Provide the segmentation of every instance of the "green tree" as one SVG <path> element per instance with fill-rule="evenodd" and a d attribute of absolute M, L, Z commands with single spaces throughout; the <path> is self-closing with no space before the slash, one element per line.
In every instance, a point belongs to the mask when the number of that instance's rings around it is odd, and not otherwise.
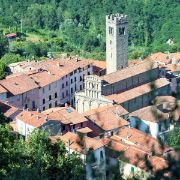
<path fill-rule="evenodd" d="M 180 128 L 175 128 L 175 129 L 171 131 L 168 135 L 167 141 L 169 145 L 170 146 L 176 148 L 176 147 L 180 147 Z"/>
<path fill-rule="evenodd" d="M 5 54 L 8 52 L 9 48 L 9 44 L 7 38 L 5 37 L 0 33 L 0 58 Z"/>

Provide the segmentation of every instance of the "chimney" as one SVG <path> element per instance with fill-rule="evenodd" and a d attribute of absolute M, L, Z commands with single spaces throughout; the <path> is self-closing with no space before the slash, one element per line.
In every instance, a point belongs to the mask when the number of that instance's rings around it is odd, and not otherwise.
<path fill-rule="evenodd" d="M 40 117 L 37 115 L 36 118 L 38 121 Z"/>
<path fill-rule="evenodd" d="M 79 56 L 77 54 L 76 56 L 76 62 L 80 61 L 79 60 Z"/>
<path fill-rule="evenodd" d="M 45 120 L 48 121 L 48 116 L 46 114 Z"/>

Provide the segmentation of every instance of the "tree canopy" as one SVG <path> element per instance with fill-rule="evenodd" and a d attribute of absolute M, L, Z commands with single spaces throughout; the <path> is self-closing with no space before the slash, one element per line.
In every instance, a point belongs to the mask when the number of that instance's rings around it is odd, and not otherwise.
<path fill-rule="evenodd" d="M 27 179 L 25 180 L 32 179 L 71 179 L 76 180 L 85 178 L 84 166 L 81 160 L 78 155 L 74 154 L 68 154 L 64 145 L 61 141 L 57 141 L 56 143 L 52 144 L 46 133 L 41 131 L 37 131 L 31 134 L 27 142 L 22 139 L 12 132 L 10 126 L 6 124 L 1 124 L 0 127 L 0 177 L 3 179 Z M 1 122 L 4 122 L 6 118 L 1 115 Z"/>

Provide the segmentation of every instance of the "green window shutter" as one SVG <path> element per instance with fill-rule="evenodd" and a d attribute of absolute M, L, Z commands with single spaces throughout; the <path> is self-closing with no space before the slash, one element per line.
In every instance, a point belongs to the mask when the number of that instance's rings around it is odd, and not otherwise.
<path fill-rule="evenodd" d="M 135 174 L 134 173 L 134 167 L 131 167 L 131 173 Z"/>

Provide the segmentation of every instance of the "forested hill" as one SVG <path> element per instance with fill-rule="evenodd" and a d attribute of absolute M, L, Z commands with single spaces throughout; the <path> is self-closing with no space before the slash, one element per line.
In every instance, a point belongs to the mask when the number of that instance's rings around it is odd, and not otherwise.
<path fill-rule="evenodd" d="M 23 32 L 44 32 L 45 33 L 54 31 L 56 37 L 60 38 L 63 43 L 69 44 L 67 50 L 82 50 L 86 52 L 105 52 L 105 15 L 112 13 L 123 13 L 128 15 L 129 19 L 129 44 L 132 49 L 138 46 L 137 51 L 146 51 L 150 52 L 155 51 L 180 51 L 180 0 L 0 0 L 0 28 L 7 32 L 13 30 L 20 31 L 20 23 L 22 19 Z M 173 47 L 169 47 L 166 43 L 166 41 L 171 38 L 173 40 L 175 45 Z"/>

